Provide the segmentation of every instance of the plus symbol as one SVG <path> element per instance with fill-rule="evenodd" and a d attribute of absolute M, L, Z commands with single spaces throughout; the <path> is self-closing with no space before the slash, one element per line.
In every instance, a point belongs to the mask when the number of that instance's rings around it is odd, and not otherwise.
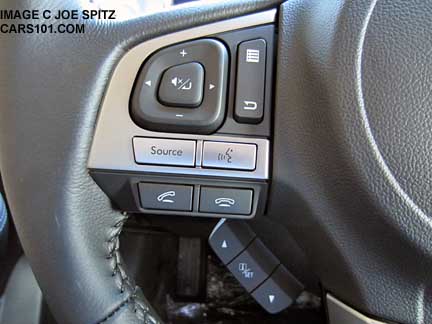
<path fill-rule="evenodd" d="M 182 51 L 181 50 L 180 55 L 182 55 L 182 57 L 183 57 L 188 54 L 183 48 Z"/>

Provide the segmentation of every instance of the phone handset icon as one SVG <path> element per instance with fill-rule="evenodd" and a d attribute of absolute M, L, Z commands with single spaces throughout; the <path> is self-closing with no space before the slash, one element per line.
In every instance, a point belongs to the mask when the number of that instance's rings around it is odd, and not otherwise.
<path fill-rule="evenodd" d="M 171 197 L 175 197 L 175 191 L 168 191 L 161 194 L 157 197 L 157 199 L 159 202 L 168 203 L 174 203 L 174 200 L 168 198 Z"/>
<path fill-rule="evenodd" d="M 219 198 L 215 199 L 215 204 L 219 206 L 220 207 L 230 207 L 234 205 L 235 204 L 235 200 L 234 199 L 221 197 L 222 198 Z"/>

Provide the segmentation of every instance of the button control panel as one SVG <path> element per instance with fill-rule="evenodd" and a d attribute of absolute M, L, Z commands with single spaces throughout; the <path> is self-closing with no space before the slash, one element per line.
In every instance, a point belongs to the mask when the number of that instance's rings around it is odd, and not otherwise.
<path fill-rule="evenodd" d="M 241 170 L 254 170 L 256 165 L 256 152 L 257 150 L 256 145 L 251 144 L 219 142 L 205 141 L 203 149 L 203 167 L 208 168 L 234 169 Z"/>
<path fill-rule="evenodd" d="M 132 185 L 132 189 L 137 188 L 138 192 L 136 198 L 139 205 L 139 211 L 152 214 L 164 215 L 212 217 L 223 217 L 248 219 L 253 217 L 257 214 L 262 213 L 263 203 L 262 199 L 266 197 L 266 187 L 254 182 L 219 181 L 215 180 L 213 182 L 214 186 L 210 186 L 210 182 L 204 179 L 186 179 L 161 176 L 146 176 Z"/>
<path fill-rule="evenodd" d="M 265 213 L 271 162 L 272 87 L 275 37 L 275 26 L 271 23 L 261 23 L 257 26 L 228 30 L 224 27 L 210 34 L 207 27 L 197 34 L 179 30 L 175 37 L 168 36 L 150 40 L 138 45 L 121 58 L 111 78 L 99 116 L 88 163 L 91 176 L 113 201 L 116 208 L 126 212 L 154 215 L 249 219 Z M 176 37 L 186 32 L 187 37 Z"/>
<path fill-rule="evenodd" d="M 190 136 L 187 138 L 179 138 L 175 137 L 165 138 L 141 137 L 134 137 L 131 145 L 134 157 L 135 163 L 140 166 L 138 170 L 144 170 L 148 172 L 156 171 L 160 173 L 173 173 L 194 175 L 202 175 L 264 180 L 268 179 L 270 144 L 268 140 L 262 139 L 241 138 L 235 137 L 218 137 L 212 136 L 206 137 Z M 194 168 L 189 171 L 184 169 L 174 168 L 177 167 L 189 167 Z M 150 167 L 152 165 L 159 166 L 159 168 Z"/>
<path fill-rule="evenodd" d="M 213 250 L 241 284 L 262 307 L 268 312 L 273 314 L 279 312 L 293 304 L 296 299 L 305 288 L 269 250 L 256 235 L 249 225 L 243 221 L 222 219 L 214 228 L 209 238 L 209 243 Z"/>

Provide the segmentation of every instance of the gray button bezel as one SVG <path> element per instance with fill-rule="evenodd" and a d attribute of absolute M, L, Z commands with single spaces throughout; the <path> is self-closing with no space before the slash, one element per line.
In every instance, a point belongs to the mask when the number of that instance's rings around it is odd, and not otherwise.
<path fill-rule="evenodd" d="M 188 42 L 172 45 L 153 53 L 143 66 L 142 70 L 138 75 L 137 82 L 132 92 L 130 111 L 133 119 L 139 125 L 148 129 L 158 131 L 163 130 L 171 132 L 184 132 L 210 134 L 220 127 L 224 119 L 225 113 L 224 107 L 226 99 L 227 77 L 229 61 L 226 47 L 222 42 L 213 39 L 205 38 Z M 160 103 L 157 98 L 158 88 L 163 72 L 174 66 L 198 62 L 203 65 L 205 70 L 204 87 L 204 95 L 200 107 L 195 110 L 185 107 L 174 107 Z M 181 57 L 180 52 L 187 49 L 188 55 Z M 208 89 L 210 83 L 214 83 L 215 87 L 211 90 Z M 151 81 L 150 87 L 145 83 Z"/>

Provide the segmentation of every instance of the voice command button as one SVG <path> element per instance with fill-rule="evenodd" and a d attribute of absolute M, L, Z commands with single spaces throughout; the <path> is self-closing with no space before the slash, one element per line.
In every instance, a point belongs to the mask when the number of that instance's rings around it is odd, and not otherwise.
<path fill-rule="evenodd" d="M 218 168 L 223 169 L 246 170 L 251 171 L 255 169 L 256 165 L 256 154 L 257 148 L 255 144 L 221 142 L 205 141 L 203 149 L 203 159 L 202 166 L 205 168 Z"/>

